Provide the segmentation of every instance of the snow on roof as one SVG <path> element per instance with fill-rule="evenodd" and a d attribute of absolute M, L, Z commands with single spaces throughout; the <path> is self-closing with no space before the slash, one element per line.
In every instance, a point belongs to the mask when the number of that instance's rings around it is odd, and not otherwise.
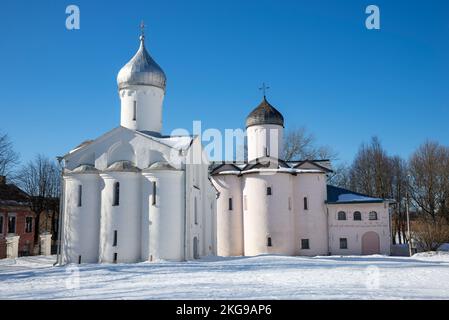
<path fill-rule="evenodd" d="M 184 150 L 189 148 L 194 138 L 194 136 L 189 136 L 191 135 L 185 136 L 156 136 L 144 131 L 137 131 L 140 133 L 152 139 L 168 146 L 172 148 Z"/>
<path fill-rule="evenodd" d="M 331 204 L 334 203 L 382 203 L 385 199 L 373 197 L 359 193 L 348 190 L 343 188 L 327 185 L 327 203 Z"/>

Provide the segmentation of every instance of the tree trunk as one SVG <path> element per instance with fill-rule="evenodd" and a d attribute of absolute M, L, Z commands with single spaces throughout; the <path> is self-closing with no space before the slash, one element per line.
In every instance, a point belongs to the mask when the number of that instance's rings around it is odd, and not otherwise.
<path fill-rule="evenodd" d="M 40 226 L 40 213 L 36 213 L 35 216 L 34 233 L 34 245 L 38 245 L 39 244 Z"/>

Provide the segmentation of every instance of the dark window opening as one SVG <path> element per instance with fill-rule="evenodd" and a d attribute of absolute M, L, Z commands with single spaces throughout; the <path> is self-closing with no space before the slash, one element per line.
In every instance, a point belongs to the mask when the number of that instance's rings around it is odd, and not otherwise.
<path fill-rule="evenodd" d="M 78 264 L 81 264 L 82 258 L 81 254 L 80 256 L 79 254 L 78 260 Z"/>
<path fill-rule="evenodd" d="M 308 210 L 308 198 L 306 197 L 305 196 L 303 200 L 304 202 L 304 210 Z"/>
<path fill-rule="evenodd" d="M 114 253 L 113 260 L 114 263 L 117 263 L 118 256 L 117 253 Z"/>
<path fill-rule="evenodd" d="M 117 230 L 115 230 L 114 233 L 113 241 L 113 245 L 114 247 L 117 246 Z"/>
<path fill-rule="evenodd" d="M 340 211 L 339 213 L 338 211 L 338 220 L 346 220 L 346 213 L 344 211 Z"/>
<path fill-rule="evenodd" d="M 78 188 L 78 197 L 77 206 L 80 207 L 82 206 L 82 185 L 79 185 Z"/>
<path fill-rule="evenodd" d="M 8 233 L 13 234 L 17 233 L 16 232 L 16 217 L 14 216 L 9 216 L 8 219 Z"/>
<path fill-rule="evenodd" d="M 340 249 L 347 249 L 347 238 L 340 238 Z"/>
<path fill-rule="evenodd" d="M 3 225 L 4 223 L 3 219 L 4 219 L 2 214 L 1 216 L 0 214 L 0 234 L 4 233 L 3 232 Z"/>
<path fill-rule="evenodd" d="M 32 224 L 33 220 L 32 217 L 26 217 L 25 224 L 25 232 L 27 233 L 31 233 L 32 231 Z"/>
<path fill-rule="evenodd" d="M 197 199 L 195 196 L 194 201 L 194 221 L 197 226 L 198 223 L 198 218 L 197 203 Z"/>
<path fill-rule="evenodd" d="M 271 187 L 267 187 L 267 195 L 272 195 L 272 188 Z"/>
<path fill-rule="evenodd" d="M 355 211 L 357 212 L 354 212 L 353 216 L 353 220 L 356 221 L 361 221 L 362 219 L 361 213 L 359 211 Z"/>
<path fill-rule="evenodd" d="M 310 249 L 309 243 L 309 239 L 301 239 L 301 249 Z"/>
<path fill-rule="evenodd" d="M 133 106 L 133 119 L 131 120 L 136 121 L 137 107 L 137 103 L 138 102 L 134 101 Z"/>
<path fill-rule="evenodd" d="M 267 246 L 270 247 L 272 246 L 272 239 L 273 238 L 269 237 L 267 239 Z"/>
<path fill-rule="evenodd" d="M 120 183 L 118 182 L 117 181 L 114 185 L 114 193 L 113 202 L 113 206 L 119 206 L 120 200 Z"/>
<path fill-rule="evenodd" d="M 378 217 L 377 212 L 373 211 L 372 210 L 369 214 L 369 220 L 378 220 Z"/>
<path fill-rule="evenodd" d="M 233 207 L 232 198 L 229 198 L 229 204 L 228 202 L 229 206 L 229 210 L 232 211 L 233 209 Z"/>
<path fill-rule="evenodd" d="M 152 199 L 152 205 L 156 205 L 157 188 L 157 185 L 155 181 L 153 181 L 152 186 L 152 192 L 153 190 Z"/>

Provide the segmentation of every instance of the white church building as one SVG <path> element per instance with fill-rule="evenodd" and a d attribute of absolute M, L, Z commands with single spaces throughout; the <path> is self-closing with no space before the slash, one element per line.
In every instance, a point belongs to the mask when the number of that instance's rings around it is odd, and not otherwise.
<path fill-rule="evenodd" d="M 204 160 L 201 142 L 197 136 L 162 136 L 162 110 L 166 84 L 166 77 L 163 71 L 147 52 L 143 33 L 137 54 L 120 70 L 117 78 L 121 107 L 121 125 L 92 141 L 85 142 L 64 156 L 63 206 L 60 263 L 132 262 L 164 260 L 185 260 L 216 254 L 215 215 L 216 191 L 210 182 L 208 173 L 209 163 Z"/>
<path fill-rule="evenodd" d="M 332 171 L 329 161 L 325 160 L 284 161 L 278 158 L 282 154 L 284 122 L 283 115 L 265 99 L 246 118 L 248 157 L 247 163 L 216 163 L 211 170 L 212 181 L 219 193 L 217 201 L 217 254 L 221 256 L 250 256 L 262 254 L 301 255 L 311 256 L 320 255 L 335 255 L 390 254 L 390 225 L 389 200 L 376 198 L 327 185 L 327 174 Z"/>

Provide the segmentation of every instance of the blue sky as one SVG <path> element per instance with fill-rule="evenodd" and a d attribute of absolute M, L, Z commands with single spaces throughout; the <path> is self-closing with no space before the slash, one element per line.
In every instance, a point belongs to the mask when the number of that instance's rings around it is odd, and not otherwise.
<path fill-rule="evenodd" d="M 84 140 L 96 137 L 118 125 L 120 105 L 116 82 L 117 71 L 132 57 L 138 47 L 139 24 L 142 19 L 147 23 L 147 46 L 151 54 L 164 70 L 168 78 L 163 118 L 164 134 L 176 128 L 192 129 L 192 120 L 202 120 L 202 128 L 238 128 L 244 126 L 245 117 L 261 101 L 260 83 L 267 82 L 271 88 L 268 93 L 269 101 L 283 113 L 287 128 L 304 126 L 315 135 L 319 144 L 333 146 L 342 161 L 350 162 L 361 143 L 376 134 L 390 153 L 407 157 L 423 141 L 430 139 L 449 145 L 449 1 L 407 1 L 403 0 L 387 1 L 270 1 L 266 0 L 188 1 L 37 1 L 7 0 L 0 3 L 0 58 L 1 68 L 0 131 L 8 133 L 25 162 L 38 152 L 52 157 L 63 154 Z M 70 4 L 77 4 L 81 11 L 81 30 L 69 31 L 65 28 L 65 7 Z M 365 7 L 370 4 L 379 5 L 381 13 L 381 30 L 366 30 L 365 25 Z"/>

